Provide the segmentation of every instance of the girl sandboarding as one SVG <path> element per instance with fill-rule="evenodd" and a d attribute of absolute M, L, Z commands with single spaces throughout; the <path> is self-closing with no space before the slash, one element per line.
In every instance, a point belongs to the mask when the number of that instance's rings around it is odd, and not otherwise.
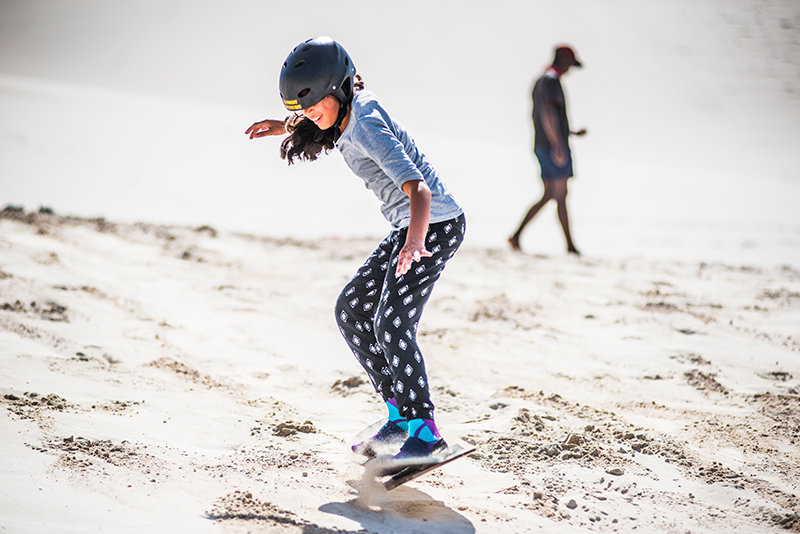
<path fill-rule="evenodd" d="M 329 37 L 318 37 L 299 44 L 289 55 L 281 68 L 279 84 L 284 106 L 294 113 L 284 120 L 267 119 L 254 124 L 245 131 L 251 138 L 289 134 L 281 143 L 280 156 L 290 164 L 297 160 L 313 161 L 322 153 L 337 148 L 350 168 L 380 200 L 382 213 L 393 228 L 340 293 L 335 306 L 335 317 L 341 333 L 388 408 L 388 420 L 376 434 L 353 447 L 354 452 L 371 458 L 380 444 L 393 441 L 402 442 L 397 459 L 429 455 L 447 449 L 434 421 L 434 405 L 430 397 L 424 359 L 415 339 L 422 312 L 434 286 L 446 264 L 462 243 L 465 230 L 465 217 L 462 209 L 407 131 L 390 116 L 373 93 L 363 89 L 363 83 L 345 49 Z"/>

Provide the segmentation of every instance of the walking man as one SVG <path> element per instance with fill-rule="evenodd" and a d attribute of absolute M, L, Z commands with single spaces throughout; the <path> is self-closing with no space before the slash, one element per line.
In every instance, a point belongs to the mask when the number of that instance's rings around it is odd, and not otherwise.
<path fill-rule="evenodd" d="M 532 91 L 533 107 L 534 141 L 534 152 L 540 164 L 544 190 L 542 198 L 530 208 L 516 231 L 508 240 L 513 249 L 521 250 L 519 241 L 522 231 L 544 205 L 551 200 L 556 200 L 558 217 L 566 239 L 568 253 L 579 255 L 570 234 L 566 200 L 568 179 L 573 176 L 572 158 L 568 139 L 570 135 L 584 135 L 586 130 L 570 131 L 568 122 L 565 98 L 560 79 L 572 67 L 583 67 L 572 48 L 565 46 L 556 47 L 554 61 L 536 82 Z"/>

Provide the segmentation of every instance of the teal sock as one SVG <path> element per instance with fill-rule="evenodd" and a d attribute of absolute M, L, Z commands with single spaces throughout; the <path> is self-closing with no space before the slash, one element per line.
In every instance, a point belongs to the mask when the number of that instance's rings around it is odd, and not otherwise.
<path fill-rule="evenodd" d="M 441 439 L 441 437 L 434 421 L 427 419 L 412 419 L 408 421 L 409 429 L 408 427 L 409 435 L 417 438 L 428 443 L 433 443 Z"/>
<path fill-rule="evenodd" d="M 389 413 L 388 420 L 396 424 L 405 431 L 409 431 L 408 430 L 409 423 L 399 412 L 396 399 L 394 397 L 386 402 Z"/>

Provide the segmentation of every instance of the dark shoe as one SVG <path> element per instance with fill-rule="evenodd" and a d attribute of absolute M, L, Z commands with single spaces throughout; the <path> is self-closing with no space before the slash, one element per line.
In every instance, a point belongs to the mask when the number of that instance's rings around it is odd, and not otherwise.
<path fill-rule="evenodd" d="M 419 459 L 419 464 L 424 465 L 428 463 L 438 463 L 438 460 L 431 458 L 447 450 L 448 446 L 443 438 L 433 443 L 426 442 L 414 437 L 409 437 L 402 446 L 399 452 L 386 464 L 381 466 L 378 472 L 378 476 L 392 476 L 397 474 L 404 470 L 411 469 L 417 465 L 414 459 Z"/>
<path fill-rule="evenodd" d="M 369 458 L 374 458 L 380 454 L 376 449 L 385 449 L 393 444 L 399 443 L 407 438 L 407 431 L 406 431 L 392 421 L 387 421 L 374 436 L 352 446 L 352 452 L 362 455 Z"/>
<path fill-rule="evenodd" d="M 437 454 L 447 449 L 448 446 L 444 439 L 440 439 L 432 443 L 427 442 L 415 437 L 409 437 L 402 446 L 399 453 L 394 456 L 394 459 L 401 459 L 419 457 L 426 457 Z"/>

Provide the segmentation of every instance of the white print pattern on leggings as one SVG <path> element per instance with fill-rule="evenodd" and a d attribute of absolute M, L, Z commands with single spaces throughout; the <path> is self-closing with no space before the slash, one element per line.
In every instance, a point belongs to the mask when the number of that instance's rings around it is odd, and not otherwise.
<path fill-rule="evenodd" d="M 426 247 L 433 255 L 414 263 L 411 270 L 397 278 L 394 273 L 399 253 L 405 242 L 407 229 L 394 231 L 378 246 L 342 291 L 336 303 L 336 319 L 343 337 L 368 375 L 374 388 L 385 400 L 396 398 L 401 415 L 409 419 L 416 418 L 433 419 L 434 405 L 430 398 L 424 361 L 416 340 L 417 326 L 432 289 L 449 259 L 454 255 L 463 241 L 465 230 L 465 219 L 462 215 L 454 219 L 430 225 L 426 239 Z"/>

